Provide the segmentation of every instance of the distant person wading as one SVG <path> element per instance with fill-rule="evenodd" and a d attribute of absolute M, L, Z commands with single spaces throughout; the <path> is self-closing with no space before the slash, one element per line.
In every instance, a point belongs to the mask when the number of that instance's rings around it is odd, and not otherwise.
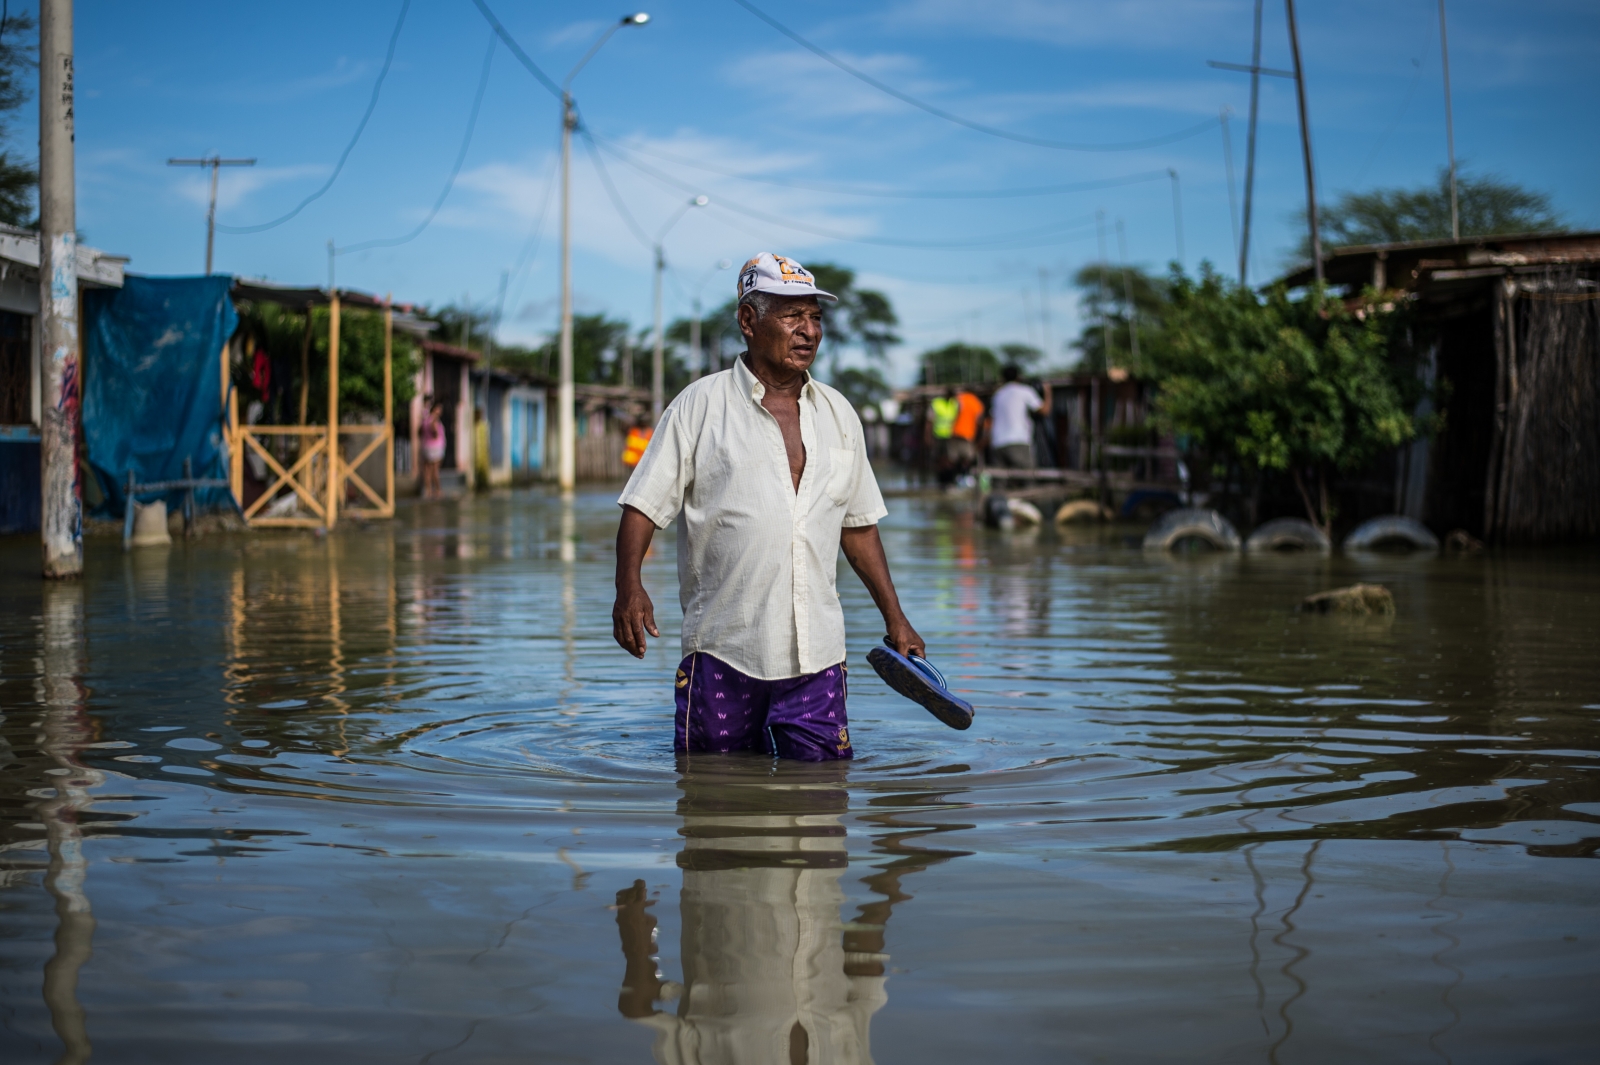
<path fill-rule="evenodd" d="M 1004 383 L 994 394 L 989 404 L 988 439 L 993 465 L 1001 467 L 1031 469 L 1035 466 L 1033 445 L 1034 431 L 1033 413 L 1047 417 L 1051 408 L 1051 388 L 1045 383 L 1043 397 L 1029 386 L 1020 382 L 1020 370 L 1015 364 L 1009 364 L 1001 370 Z"/>
<path fill-rule="evenodd" d="M 680 519 L 677 539 L 683 658 L 676 674 L 675 749 L 681 753 L 753 751 L 811 762 L 850 758 L 843 616 L 834 581 L 840 547 L 882 612 L 889 644 L 902 653 L 924 654 L 924 644 L 900 608 L 876 524 L 887 512 L 867 459 L 861 424 L 849 400 L 808 373 L 822 339 L 821 300 L 835 301 L 797 261 L 763 252 L 742 267 L 737 286 L 738 322 L 749 348 L 728 369 L 693 382 L 668 406 L 618 502 L 623 511 L 618 534 L 614 638 L 625 650 L 643 659 L 647 635 L 659 637 L 651 600 L 641 581 L 641 564 L 655 530 Z"/>

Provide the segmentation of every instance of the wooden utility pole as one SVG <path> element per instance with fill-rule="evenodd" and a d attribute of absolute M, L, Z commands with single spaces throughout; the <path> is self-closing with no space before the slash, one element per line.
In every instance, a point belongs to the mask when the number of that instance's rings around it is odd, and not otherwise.
<path fill-rule="evenodd" d="M 41 401 L 41 535 L 45 578 L 76 578 L 82 571 L 82 514 L 77 443 L 80 425 L 81 367 L 79 359 L 78 290 L 75 215 L 73 0 L 40 0 L 40 156 L 39 165 L 40 235 L 40 347 L 43 376 Z"/>
<path fill-rule="evenodd" d="M 1320 235 L 1320 228 L 1315 187 L 1314 170 L 1303 70 L 1295 17 L 1294 0 L 1285 0 L 1289 35 L 1293 61 L 1307 194 L 1307 211 L 1310 233 L 1310 241 L 1316 286 L 1320 289 L 1324 281 L 1324 271 Z"/>
<path fill-rule="evenodd" d="M 1439 0 L 1439 10 L 1447 140 L 1449 170 L 1452 240 L 1461 241 L 1457 183 L 1457 169 L 1453 141 L 1453 123 L 1445 4 L 1444 0 Z"/>
<path fill-rule="evenodd" d="M 214 155 L 209 157 L 186 159 L 172 158 L 168 160 L 168 166 L 190 166 L 209 167 L 211 170 L 209 203 L 207 217 L 207 233 L 205 267 L 205 275 L 210 276 L 213 272 L 213 261 L 215 222 L 219 168 L 223 166 L 255 166 L 257 159 L 226 159 Z"/>

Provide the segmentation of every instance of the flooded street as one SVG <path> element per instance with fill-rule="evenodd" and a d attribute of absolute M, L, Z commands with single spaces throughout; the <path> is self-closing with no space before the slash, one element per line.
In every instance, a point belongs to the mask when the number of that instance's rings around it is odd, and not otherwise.
<path fill-rule="evenodd" d="M 313 536 L 222 536 L 123 556 L 110 540 L 91 540 L 82 582 L 43 585 L 33 537 L 0 540 L 0 1060 L 32 1062 L 879 1062 L 1590 1062 L 1600 1046 L 1600 731 L 1600 555 L 1563 549 L 1474 558 L 1147 557 L 1132 526 L 1006 533 L 984 529 L 961 505 L 894 497 L 882 532 L 906 610 L 953 685 L 978 707 L 977 724 L 958 734 L 887 690 L 864 662 L 882 627 L 862 585 L 839 563 L 850 649 L 853 762 L 822 766 L 671 753 L 671 678 L 679 657 L 673 532 L 660 534 L 645 569 L 664 637 L 637 663 L 611 640 L 615 490 L 561 500 L 535 491 L 402 508 L 399 520 Z M 1301 596 L 1360 580 L 1391 588 L 1398 616 L 1358 620 L 1296 614 Z"/>

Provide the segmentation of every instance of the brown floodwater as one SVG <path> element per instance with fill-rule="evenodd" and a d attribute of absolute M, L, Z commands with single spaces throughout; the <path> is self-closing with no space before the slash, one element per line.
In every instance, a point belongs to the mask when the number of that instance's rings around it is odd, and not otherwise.
<path fill-rule="evenodd" d="M 887 690 L 863 663 L 882 626 L 847 568 L 839 581 L 851 638 L 853 764 L 816 767 L 749 757 L 672 757 L 671 680 L 678 656 L 672 534 L 661 535 L 646 570 L 665 636 L 637 663 L 610 640 L 613 493 L 525 493 L 403 508 L 397 521 L 310 535 L 220 536 L 122 555 L 114 540 L 92 540 L 82 582 L 43 586 L 32 538 L 0 540 L 0 1059 L 7 1063 L 602 1062 L 606 1063 L 1237 1062 L 1590 1062 L 1600 1058 L 1600 552 L 1570 549 L 1474 557 L 1147 557 L 1133 527 L 991 532 L 959 504 L 895 498 L 883 532 L 906 607 L 951 681 L 979 708 L 974 728 L 957 734 Z M 1363 579 L 1393 590 L 1396 616 L 1356 620 L 1295 613 L 1301 596 Z"/>

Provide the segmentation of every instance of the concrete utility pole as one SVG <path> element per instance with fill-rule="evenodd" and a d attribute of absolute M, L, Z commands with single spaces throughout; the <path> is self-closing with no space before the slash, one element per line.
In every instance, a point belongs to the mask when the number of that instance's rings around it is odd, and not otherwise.
<path fill-rule="evenodd" d="M 658 233 L 654 245 L 654 282 L 653 291 L 654 313 L 654 328 L 652 370 L 652 421 L 659 421 L 664 405 L 664 340 L 662 314 L 662 289 L 665 264 L 663 243 L 667 234 L 691 207 L 705 207 L 709 202 L 708 196 L 700 195 L 689 199 L 669 220 Z"/>
<path fill-rule="evenodd" d="M 218 171 L 221 166 L 254 166 L 258 160 L 253 158 L 247 159 L 225 159 L 214 155 L 210 157 L 191 159 L 168 158 L 168 166 L 198 166 L 211 168 L 210 194 L 207 218 L 207 234 L 205 268 L 205 275 L 210 276 L 213 272 L 213 258 L 216 208 L 218 187 Z"/>
<path fill-rule="evenodd" d="M 1295 17 L 1294 0 L 1285 0 L 1289 35 L 1293 59 L 1307 193 L 1307 210 L 1315 280 L 1319 290 L 1325 280 L 1320 235 L 1320 227 L 1315 187 L 1314 168 L 1302 64 Z"/>
<path fill-rule="evenodd" d="M 696 380 L 705 372 L 711 372 L 704 364 L 702 349 L 702 296 L 705 285 L 716 272 L 730 268 L 733 263 L 728 259 L 721 259 L 701 277 L 696 285 L 693 303 L 694 316 L 691 321 L 690 347 L 691 351 L 690 380 Z"/>
<path fill-rule="evenodd" d="M 651 17 L 643 11 L 625 16 L 607 29 L 567 76 L 562 85 L 560 329 L 558 348 L 558 485 L 565 492 L 575 487 L 575 464 L 576 438 L 570 240 L 570 156 L 571 134 L 577 127 L 577 115 L 570 87 L 574 78 L 616 31 L 624 26 L 644 26 Z"/>
<path fill-rule="evenodd" d="M 82 571 L 82 519 L 77 442 L 80 418 L 80 383 L 75 205 L 73 27 L 73 0 L 41 0 L 39 13 L 40 33 L 40 191 L 40 346 L 43 374 L 41 413 L 41 535 L 45 578 L 76 578 Z"/>
<path fill-rule="evenodd" d="M 1461 240 L 1457 186 L 1457 170 L 1453 142 L 1453 123 L 1445 4 L 1444 0 L 1438 0 L 1444 87 L 1444 93 L 1450 187 L 1452 240 L 1457 241 Z"/>

